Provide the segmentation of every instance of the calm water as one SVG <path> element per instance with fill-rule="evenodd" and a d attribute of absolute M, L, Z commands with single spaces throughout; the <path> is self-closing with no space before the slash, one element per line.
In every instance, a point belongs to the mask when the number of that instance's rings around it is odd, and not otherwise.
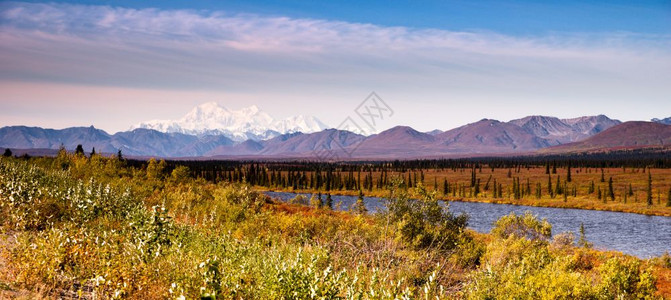
<path fill-rule="evenodd" d="M 584 223 L 587 239 L 594 244 L 597 249 L 605 249 L 614 250 L 644 258 L 661 255 L 665 252 L 671 252 L 671 217 L 649 216 L 627 213 L 573 209 L 549 208 L 514 205 L 451 201 L 448 206 L 453 213 L 466 213 L 470 216 L 469 227 L 480 232 L 489 232 L 494 222 L 500 217 L 512 213 L 520 214 L 529 211 L 541 218 L 547 219 L 553 225 L 553 233 L 572 231 L 578 236 L 579 226 Z M 340 202 L 340 210 L 347 210 L 356 200 L 357 196 L 343 196 L 333 195 L 334 206 Z M 383 202 L 381 198 L 366 197 L 365 202 L 367 209 L 372 212 L 382 207 Z M 265 192 L 269 196 L 286 201 L 295 197 L 296 193 L 272 192 Z M 312 194 L 302 194 L 309 199 Z"/>

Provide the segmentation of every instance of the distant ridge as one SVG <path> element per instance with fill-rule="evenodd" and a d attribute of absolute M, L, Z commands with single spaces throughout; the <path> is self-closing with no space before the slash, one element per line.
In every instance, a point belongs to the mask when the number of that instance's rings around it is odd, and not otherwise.
<path fill-rule="evenodd" d="M 568 119 L 562 119 L 546 116 L 530 116 L 506 122 L 489 119 L 485 119 L 446 131 L 435 130 L 428 133 L 420 132 L 408 126 L 397 126 L 373 135 L 365 136 L 344 130 L 328 129 L 311 132 L 292 131 L 282 134 L 275 132 L 262 140 L 259 135 L 242 141 L 232 139 L 222 132 L 196 128 L 199 134 L 175 132 L 164 132 L 152 129 L 139 128 L 111 135 L 93 127 L 75 127 L 58 130 L 35 127 L 13 126 L 0 128 L 0 147 L 14 149 L 33 149 L 56 150 L 62 145 L 71 150 L 81 143 L 87 152 L 95 146 L 97 153 L 115 153 L 120 149 L 125 156 L 178 158 L 199 157 L 226 158 L 243 157 L 253 159 L 289 158 L 312 159 L 322 159 L 326 156 L 344 160 L 353 159 L 405 159 L 429 157 L 445 157 L 479 155 L 528 154 L 543 149 L 573 149 L 569 147 L 555 148 L 567 144 L 579 147 L 575 142 L 586 141 L 596 134 L 607 132 L 621 122 L 600 115 Z M 623 139 L 628 136 L 630 140 L 639 141 L 637 145 L 653 142 L 648 136 L 656 136 L 657 127 L 643 125 L 637 130 L 628 130 L 619 134 Z M 196 115 L 219 115 L 213 104 L 198 108 Z M 252 107 L 241 113 L 266 119 L 258 108 Z M 288 130 L 287 123 L 282 123 L 282 130 Z M 579 146 L 585 149 L 594 148 L 590 146 Z M 645 123 L 666 126 L 658 123 L 642 122 Z M 608 147 L 617 145 L 603 144 Z"/>
<path fill-rule="evenodd" d="M 671 147 L 671 125 L 667 125 L 653 122 L 635 121 L 630 121 L 612 127 L 600 133 L 578 142 L 566 144 L 544 149 L 540 152 L 547 153 L 557 153 L 576 152 L 599 151 L 627 148 L 641 148 L 658 146 L 667 147 Z"/>
<path fill-rule="evenodd" d="M 442 145 L 451 152 L 464 153 L 502 153 L 528 151 L 546 147 L 550 145 L 547 141 L 528 132 L 518 125 L 489 119 L 483 119 L 483 120 L 450 130 L 436 136 Z"/>

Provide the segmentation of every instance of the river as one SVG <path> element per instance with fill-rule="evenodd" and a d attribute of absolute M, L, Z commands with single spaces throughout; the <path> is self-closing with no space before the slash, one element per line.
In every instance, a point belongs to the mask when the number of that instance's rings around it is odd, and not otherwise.
<path fill-rule="evenodd" d="M 615 250 L 642 258 L 647 258 L 661 255 L 666 252 L 671 252 L 671 217 L 651 216 L 629 213 L 574 209 L 553 208 L 503 204 L 497 204 L 473 202 L 449 201 L 449 209 L 454 213 L 467 213 L 470 217 L 468 227 L 476 231 L 485 233 L 490 231 L 494 222 L 499 218 L 512 212 L 519 214 L 529 211 L 540 218 L 546 218 L 552 225 L 553 234 L 570 231 L 574 232 L 577 239 L 580 223 L 584 224 L 587 240 L 594 244 L 595 248 L 605 250 Z M 334 206 L 340 203 L 339 210 L 347 210 L 356 200 L 357 196 L 346 196 L 332 195 Z M 368 211 L 373 212 L 383 207 L 383 199 L 374 197 L 365 197 L 364 201 Z M 265 192 L 268 196 L 286 201 L 295 197 L 297 193 L 275 192 Z M 302 194 L 309 199 L 312 194 Z"/>

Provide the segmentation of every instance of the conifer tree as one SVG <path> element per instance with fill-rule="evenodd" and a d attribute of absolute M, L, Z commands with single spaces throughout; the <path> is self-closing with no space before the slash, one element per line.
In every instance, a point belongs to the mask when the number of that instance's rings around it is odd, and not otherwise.
<path fill-rule="evenodd" d="M 653 204 L 652 201 L 652 181 L 651 174 L 652 173 L 648 172 L 648 176 L 647 195 L 647 205 L 650 206 Z"/>
<path fill-rule="evenodd" d="M 83 156 L 84 154 L 84 150 L 82 145 L 80 144 L 78 144 L 75 150 L 75 155 L 79 156 Z"/>
<path fill-rule="evenodd" d="M 367 212 L 367 210 L 365 206 L 363 194 L 361 190 L 359 190 L 359 194 L 357 199 L 353 207 L 353 211 L 357 213 L 358 214 L 366 214 Z"/>
<path fill-rule="evenodd" d="M 613 200 L 614 202 L 615 198 L 613 187 L 613 181 L 612 177 L 610 177 L 608 183 L 608 195 L 611 199 L 612 202 Z"/>
<path fill-rule="evenodd" d="M 473 167 L 473 169 L 471 171 L 471 185 L 469 186 L 474 187 L 476 183 L 476 178 L 475 167 Z"/>
<path fill-rule="evenodd" d="M 332 210 L 333 210 L 333 200 L 330 193 L 328 193 L 326 197 L 326 207 L 327 207 Z"/>
<path fill-rule="evenodd" d="M 579 236 L 578 246 L 588 248 L 589 248 L 593 245 L 587 241 L 585 232 L 584 223 L 581 223 L 579 231 L 580 237 Z"/>

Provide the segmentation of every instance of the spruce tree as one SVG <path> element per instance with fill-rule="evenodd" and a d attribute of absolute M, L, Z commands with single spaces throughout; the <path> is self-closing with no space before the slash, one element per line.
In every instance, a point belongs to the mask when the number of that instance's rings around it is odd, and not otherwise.
<path fill-rule="evenodd" d="M 367 210 L 365 206 L 363 194 L 361 190 L 359 190 L 359 194 L 357 199 L 353 207 L 353 211 L 358 214 L 366 214 L 367 212 Z"/>
<path fill-rule="evenodd" d="M 474 187 L 476 183 L 476 179 L 475 166 L 472 170 L 471 175 L 471 185 L 469 186 Z"/>
<path fill-rule="evenodd" d="M 407 187 L 410 188 L 412 188 L 411 174 L 409 172 L 408 174 L 407 183 Z"/>
<path fill-rule="evenodd" d="M 578 246 L 586 248 L 589 248 L 593 245 L 587 241 L 585 232 L 584 223 L 581 223 L 579 231 L 580 236 L 579 237 Z"/>
<path fill-rule="evenodd" d="M 82 145 L 80 144 L 78 144 L 75 150 L 75 155 L 82 156 L 84 155 L 84 150 Z"/>
<path fill-rule="evenodd" d="M 333 200 L 330 193 L 328 193 L 326 199 L 326 205 L 329 209 L 333 210 Z"/>
<path fill-rule="evenodd" d="M 571 182 L 572 178 L 571 180 L 571 167 L 572 166 L 568 165 L 567 172 L 567 177 L 566 181 L 569 182 Z"/>
<path fill-rule="evenodd" d="M 651 174 L 652 173 L 648 172 L 649 176 L 648 177 L 647 196 L 647 205 L 650 206 L 653 204 L 652 199 L 652 181 Z"/>
<path fill-rule="evenodd" d="M 8 148 L 7 147 L 4 151 L 3 156 L 6 157 L 11 157 L 13 155 L 11 150 Z"/>
<path fill-rule="evenodd" d="M 608 195 L 611 199 L 613 202 L 615 199 L 615 197 L 613 187 L 613 181 L 612 177 L 610 177 L 608 183 Z"/>

